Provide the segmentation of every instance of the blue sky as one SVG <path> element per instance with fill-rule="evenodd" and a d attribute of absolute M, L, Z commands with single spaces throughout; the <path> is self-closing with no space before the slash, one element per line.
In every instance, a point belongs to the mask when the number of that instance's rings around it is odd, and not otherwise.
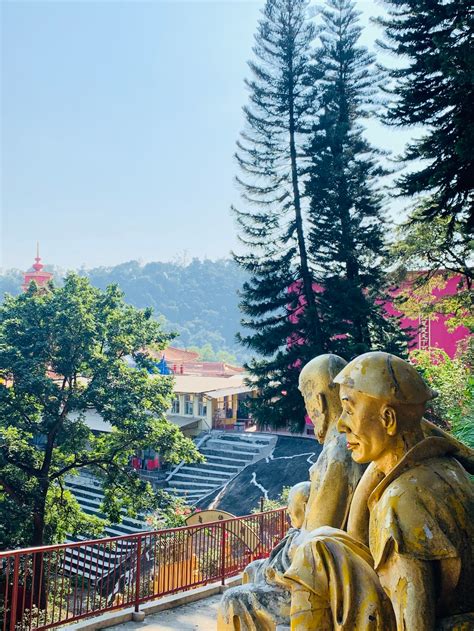
<path fill-rule="evenodd" d="M 29 267 L 39 239 L 44 261 L 66 268 L 115 264 L 129 260 L 169 260 L 195 257 L 226 257 L 237 241 L 229 206 L 239 200 L 233 180 L 236 170 L 233 158 L 234 146 L 243 122 L 241 109 L 247 98 L 243 83 L 262 2 L 198 1 L 113 2 L 19 0 L 2 2 L 2 194 L 0 267 Z M 387 149 L 400 150 L 407 135 L 370 124 L 370 140 Z M 382 9 L 372 1 L 357 1 L 365 23 Z M 364 42 L 371 47 L 379 31 L 371 25 L 364 34 Z"/>

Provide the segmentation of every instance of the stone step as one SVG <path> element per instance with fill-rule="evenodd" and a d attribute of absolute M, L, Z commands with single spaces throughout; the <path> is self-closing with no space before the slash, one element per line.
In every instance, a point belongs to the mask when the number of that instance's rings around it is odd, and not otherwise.
<path fill-rule="evenodd" d="M 169 482 L 173 485 L 169 488 L 207 488 L 211 489 L 217 487 L 224 482 L 220 480 L 218 484 L 201 480 L 193 482 L 187 480 L 185 481 L 175 480 L 174 478 Z"/>
<path fill-rule="evenodd" d="M 122 522 L 118 524 L 107 525 L 104 530 L 105 533 L 109 528 L 113 528 L 119 532 L 119 534 L 129 534 L 141 531 L 146 529 L 146 524 L 142 521 L 137 520 L 130 518 L 123 518 Z M 85 513 L 107 521 L 107 516 L 96 508 L 85 503 L 80 503 L 81 508 Z"/>
<path fill-rule="evenodd" d="M 197 501 L 204 496 L 220 489 L 232 478 L 248 465 L 261 457 L 276 439 L 272 436 L 249 436 L 238 433 L 232 434 L 221 432 L 211 432 L 200 445 L 199 450 L 206 459 L 205 463 L 188 464 L 181 466 L 168 482 L 168 491 L 190 503 Z"/>
<path fill-rule="evenodd" d="M 187 504 L 194 503 L 198 501 L 203 497 L 209 493 L 209 491 L 204 491 L 199 493 L 193 494 L 180 495 L 179 497 L 184 500 Z"/>
<path fill-rule="evenodd" d="M 136 544 L 127 548 L 118 548 L 112 552 L 107 551 L 105 546 L 84 546 L 80 548 L 75 547 L 71 548 L 66 548 L 66 555 L 71 564 L 87 561 L 89 565 L 95 564 L 102 570 L 113 569 L 114 566 L 119 563 L 120 557 L 128 552 L 134 552 L 136 549 Z"/>
<path fill-rule="evenodd" d="M 199 486 L 189 487 L 188 486 L 184 487 L 178 486 L 180 487 L 171 487 L 168 489 L 171 494 L 186 495 L 195 495 L 206 494 L 216 488 L 221 488 L 219 487 L 223 485 L 215 485 L 211 487 L 203 487 Z"/>
<path fill-rule="evenodd" d="M 202 470 L 206 471 L 211 470 L 224 474 L 231 474 L 233 475 L 242 469 L 242 465 L 221 464 L 213 461 L 209 461 L 205 463 L 195 464 L 188 464 L 183 466 L 182 468 L 185 468 L 190 471 L 198 471 Z"/>
<path fill-rule="evenodd" d="M 67 487 L 74 495 L 83 510 L 88 514 L 96 516 L 107 521 L 107 517 L 101 512 L 100 507 L 103 500 L 103 494 L 94 486 L 87 486 L 81 483 L 81 478 L 78 481 L 67 480 Z M 129 534 L 148 529 L 144 521 L 143 515 L 137 518 L 129 517 L 124 510 L 122 513 L 122 520 L 120 524 L 113 524 L 106 527 L 105 532 L 111 536 Z"/>
<path fill-rule="evenodd" d="M 93 490 L 89 491 L 82 488 L 69 485 L 66 485 L 69 490 L 77 497 L 82 497 L 90 499 L 99 499 L 101 502 L 104 494 Z"/>
<path fill-rule="evenodd" d="M 218 437 L 219 440 L 223 440 L 229 442 L 254 445 L 259 446 L 266 446 L 272 442 L 273 437 L 252 437 L 248 435 L 236 434 L 223 434 Z M 211 440 L 213 439 L 211 436 Z"/>
<path fill-rule="evenodd" d="M 105 526 L 104 531 L 105 534 L 102 536 L 122 536 L 138 532 L 149 529 L 144 522 L 139 522 L 138 525 L 128 525 L 125 523 L 117 524 L 113 524 Z M 87 506 L 81 505 L 83 512 L 89 515 L 93 516 L 98 517 L 105 520 L 107 518 L 103 514 Z"/>
<path fill-rule="evenodd" d="M 223 451 L 219 449 L 206 449 L 202 451 L 203 456 L 206 458 L 206 462 L 214 462 L 217 460 L 222 461 L 221 464 L 230 464 L 239 466 L 243 462 L 248 462 L 248 458 L 239 456 L 236 452 L 235 455 L 229 455 L 235 453 L 232 451 Z"/>
<path fill-rule="evenodd" d="M 80 491 L 68 485 L 69 490 L 73 493 L 81 507 L 86 507 L 93 511 L 89 514 L 95 514 L 101 518 L 106 519 L 105 515 L 101 514 L 100 507 L 104 497 L 93 493 L 89 493 L 85 491 Z M 143 520 L 130 517 L 124 512 L 123 516 L 122 523 L 127 523 L 139 530 L 144 528 Z"/>
<path fill-rule="evenodd" d="M 179 483 L 187 486 L 188 482 L 191 484 L 195 482 L 204 485 L 209 485 L 213 487 L 225 484 L 229 479 L 229 478 L 200 477 L 192 476 L 186 475 L 188 474 L 183 474 L 182 477 L 174 476 L 171 482 L 174 484 Z"/>
<path fill-rule="evenodd" d="M 210 448 L 213 449 L 216 447 L 227 450 L 233 453 L 244 454 L 253 456 L 257 454 L 261 451 L 261 447 L 257 446 L 229 441 L 221 439 L 210 439 L 206 444 L 206 449 Z"/>
<path fill-rule="evenodd" d="M 210 456 L 214 456 L 226 461 L 230 461 L 238 463 L 239 461 L 245 464 L 252 461 L 256 454 L 250 453 L 246 453 L 230 450 L 229 449 L 225 450 L 220 448 L 207 448 L 200 450 L 207 459 Z M 235 454 L 234 458 L 231 456 Z"/>
<path fill-rule="evenodd" d="M 106 544 L 98 545 L 100 544 L 91 544 L 91 546 L 83 546 L 80 548 L 72 548 L 69 550 L 88 550 L 90 549 L 98 551 L 105 557 L 110 557 L 112 558 L 120 552 L 125 552 L 131 549 L 136 549 L 136 539 L 119 539 L 113 544 L 113 548 Z M 89 540 L 88 536 L 79 535 L 67 537 L 67 542 L 74 543 L 84 542 Z"/>
<path fill-rule="evenodd" d="M 176 489 L 174 493 L 175 497 L 183 498 L 186 502 L 196 501 L 211 492 L 209 489 L 203 489 L 199 491 L 195 491 L 189 492 L 184 489 Z"/>
<path fill-rule="evenodd" d="M 184 466 L 174 475 L 172 479 L 174 479 L 178 476 L 186 474 L 186 477 L 195 478 L 201 478 L 214 477 L 227 479 L 235 474 L 234 472 L 217 470 L 212 468 L 206 469 L 202 468 L 192 468 Z"/>

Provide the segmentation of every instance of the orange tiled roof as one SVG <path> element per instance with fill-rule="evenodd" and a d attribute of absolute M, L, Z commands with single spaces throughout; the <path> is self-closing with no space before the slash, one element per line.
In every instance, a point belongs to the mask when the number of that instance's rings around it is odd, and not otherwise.
<path fill-rule="evenodd" d="M 164 354 L 169 369 L 176 374 L 198 375 L 205 376 L 230 376 L 245 373 L 244 367 L 234 366 L 224 362 L 214 361 L 213 362 L 200 360 L 198 353 L 176 348 L 171 346 L 163 351 L 158 351 L 150 350 L 150 355 L 159 361 Z"/>
<path fill-rule="evenodd" d="M 245 372 L 244 368 L 235 366 L 222 362 L 215 362 L 195 361 L 193 362 L 184 362 L 176 365 L 176 368 L 179 373 L 182 364 L 183 370 L 183 374 L 187 374 L 225 376 L 229 376 L 243 373 Z M 168 366 L 174 370 L 174 365 Z"/>
<path fill-rule="evenodd" d="M 160 360 L 164 353 L 167 363 L 176 363 L 191 362 L 197 360 L 199 356 L 197 352 L 188 351 L 170 346 L 163 351 L 158 351 L 150 350 L 151 356 Z"/>

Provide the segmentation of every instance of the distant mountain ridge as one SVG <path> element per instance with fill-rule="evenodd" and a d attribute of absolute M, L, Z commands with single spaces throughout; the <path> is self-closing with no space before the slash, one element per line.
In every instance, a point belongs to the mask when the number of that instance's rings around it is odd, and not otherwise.
<path fill-rule="evenodd" d="M 93 285 L 103 289 L 114 282 L 123 290 L 127 302 L 139 308 L 152 307 L 157 317 L 163 316 L 166 321 L 166 329 L 175 331 L 180 335 L 173 344 L 182 347 L 211 345 L 214 351 L 224 350 L 236 355 L 241 362 L 246 358 L 246 352 L 235 342 L 235 335 L 240 327 L 239 298 L 237 293 L 248 276 L 230 259 L 221 259 L 217 261 L 194 259 L 187 265 L 170 262 L 152 262 L 143 265 L 136 261 L 131 261 L 114 266 L 93 268 L 89 270 L 81 269 L 78 273 L 88 276 Z M 24 274 L 18 270 L 6 270 L 0 276 L 0 295 L 2 300 L 5 292 L 19 294 Z M 44 266 L 54 272 L 57 283 L 65 273 L 57 268 Z"/>

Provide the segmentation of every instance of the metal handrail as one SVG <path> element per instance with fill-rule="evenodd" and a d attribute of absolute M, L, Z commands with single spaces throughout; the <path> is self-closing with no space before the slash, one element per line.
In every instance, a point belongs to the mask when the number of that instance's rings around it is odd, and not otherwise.
<path fill-rule="evenodd" d="M 0 628 L 4 631 L 28 631 L 45 629 L 71 623 L 88 616 L 97 615 L 126 606 L 134 606 L 137 611 L 141 603 L 183 590 L 187 590 L 217 581 L 224 583 L 226 578 L 236 575 L 253 559 L 267 556 L 276 543 L 285 535 L 287 528 L 286 508 L 207 523 L 105 538 L 0 552 Z"/>

